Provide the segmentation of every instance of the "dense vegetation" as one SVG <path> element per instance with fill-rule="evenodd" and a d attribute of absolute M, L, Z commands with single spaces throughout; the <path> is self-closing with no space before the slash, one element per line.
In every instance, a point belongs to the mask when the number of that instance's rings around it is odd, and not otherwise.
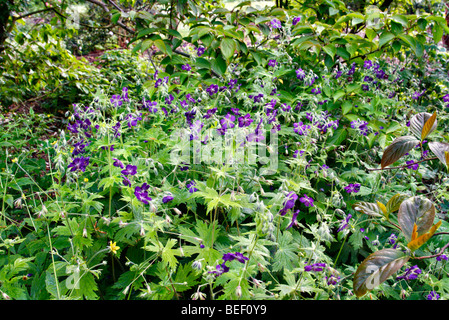
<path fill-rule="evenodd" d="M 446 9 L 444 2 L 428 1 L 425 6 L 406 1 L 386 1 L 379 3 L 327 1 L 220 2 L 180 1 L 67 1 L 37 2 L 0 0 L 1 87 L 0 178 L 0 290 L 2 299 L 106 299 L 193 300 L 386 299 L 448 299 L 449 279 L 446 250 L 449 245 L 449 142 L 449 80 Z"/>

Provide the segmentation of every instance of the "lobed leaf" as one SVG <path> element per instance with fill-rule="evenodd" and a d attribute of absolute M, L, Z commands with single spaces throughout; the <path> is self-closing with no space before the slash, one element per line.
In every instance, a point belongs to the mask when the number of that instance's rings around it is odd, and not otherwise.
<path fill-rule="evenodd" d="M 395 162 L 412 149 L 419 143 L 419 140 L 412 136 L 402 136 L 395 139 L 385 150 L 382 157 L 381 162 L 381 167 L 382 169 L 391 164 Z"/>
<path fill-rule="evenodd" d="M 373 289 L 388 279 L 392 275 L 398 271 L 410 258 L 408 255 L 400 250 L 392 249 L 384 249 L 373 253 L 364 260 L 358 268 L 354 276 L 353 285 L 354 292 L 357 297 L 361 297 L 368 291 Z"/>

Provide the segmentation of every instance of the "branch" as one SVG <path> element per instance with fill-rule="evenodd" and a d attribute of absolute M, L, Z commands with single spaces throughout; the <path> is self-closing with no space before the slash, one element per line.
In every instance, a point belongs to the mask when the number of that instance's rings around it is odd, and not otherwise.
<path fill-rule="evenodd" d="M 112 15 L 108 7 L 104 2 L 97 0 L 86 0 L 88 1 L 99 6 L 111 16 Z M 135 33 L 135 30 L 127 26 L 120 21 L 117 21 L 117 25 L 118 25 L 125 30 L 130 33 L 133 34 Z M 123 12 L 123 10 L 119 7 L 111 0 L 109 0 L 113 5 L 115 7 L 121 12 Z"/>
<path fill-rule="evenodd" d="M 51 8 L 44 8 L 46 9 L 39 10 L 32 12 L 19 16 L 13 16 L 13 20 L 16 21 L 32 15 L 48 11 L 50 11 L 53 9 Z"/>
<path fill-rule="evenodd" d="M 441 249 L 439 253 L 432 255 L 427 256 L 415 257 L 415 259 L 420 260 L 431 258 L 432 258 L 442 255 L 447 248 L 449 247 L 449 243 L 447 244 Z"/>
<path fill-rule="evenodd" d="M 415 162 L 411 164 L 408 164 L 400 166 L 395 167 L 379 168 L 369 168 L 366 170 L 371 171 L 390 170 L 399 169 L 407 168 L 415 164 L 423 162 L 430 160 L 434 160 L 439 158 L 436 157 L 431 157 L 433 158 L 428 158 L 418 161 Z"/>

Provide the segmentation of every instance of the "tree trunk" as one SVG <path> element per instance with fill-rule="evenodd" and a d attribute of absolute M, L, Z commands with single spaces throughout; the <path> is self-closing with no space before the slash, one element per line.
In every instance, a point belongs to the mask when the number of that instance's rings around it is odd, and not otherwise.
<path fill-rule="evenodd" d="M 379 8 L 381 11 L 384 11 L 389 8 L 389 7 L 393 1 L 394 0 L 384 0 L 382 4 Z"/>
<path fill-rule="evenodd" d="M 445 34 L 442 39 L 443 40 L 443 44 L 448 50 L 449 48 L 449 35 Z M 445 13 L 446 16 L 445 17 L 448 27 L 449 25 L 449 11 L 447 7 L 446 6 Z"/>
<path fill-rule="evenodd" d="M 8 32 L 10 28 L 8 27 L 8 23 L 10 16 L 9 6 L 8 5 L 7 0 L 0 0 L 0 53 L 1 55 L 4 50 L 4 44 L 7 37 Z"/>

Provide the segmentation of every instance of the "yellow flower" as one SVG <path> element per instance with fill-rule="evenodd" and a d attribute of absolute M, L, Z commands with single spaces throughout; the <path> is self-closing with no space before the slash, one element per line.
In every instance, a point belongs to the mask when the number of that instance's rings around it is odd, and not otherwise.
<path fill-rule="evenodd" d="M 116 243 L 117 242 L 114 242 L 110 241 L 109 247 L 110 251 L 114 253 L 114 254 L 118 253 L 116 252 L 121 248 L 117 246 Z"/>
<path fill-rule="evenodd" d="M 11 160 L 14 164 L 15 163 L 19 160 L 16 158 L 15 158 Z"/>
<path fill-rule="evenodd" d="M 86 183 L 90 180 L 88 178 L 84 178 L 84 182 Z"/>

